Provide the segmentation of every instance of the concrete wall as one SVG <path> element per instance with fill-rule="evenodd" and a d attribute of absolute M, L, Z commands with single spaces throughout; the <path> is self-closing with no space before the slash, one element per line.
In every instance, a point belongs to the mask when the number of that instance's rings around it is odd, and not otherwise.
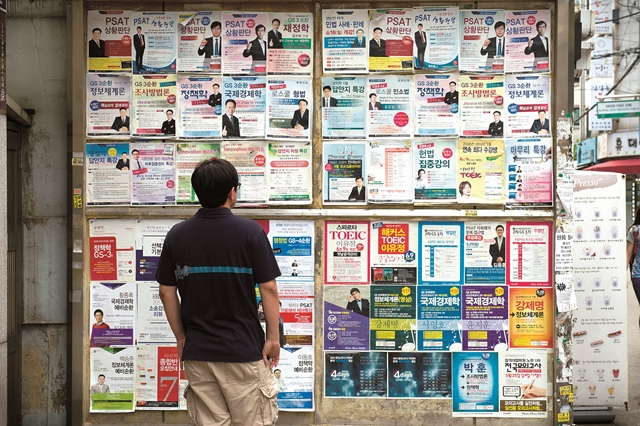
<path fill-rule="evenodd" d="M 66 425 L 67 375 L 67 268 L 66 249 L 67 227 L 67 159 L 66 75 L 65 70 L 67 58 L 66 27 L 66 11 L 64 2 L 16 0 L 9 3 L 7 23 L 7 93 L 24 108 L 34 108 L 33 128 L 26 130 L 26 144 L 22 146 L 23 212 L 23 244 L 24 310 L 22 334 L 23 346 L 22 416 L 24 425 Z"/>

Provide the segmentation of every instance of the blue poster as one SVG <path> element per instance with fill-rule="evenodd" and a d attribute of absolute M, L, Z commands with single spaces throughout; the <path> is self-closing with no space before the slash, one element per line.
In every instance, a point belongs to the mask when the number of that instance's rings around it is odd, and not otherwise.
<path fill-rule="evenodd" d="M 489 416 L 499 411 L 499 389 L 498 352 L 469 353 L 465 352 L 453 352 L 452 357 L 452 386 L 453 392 L 452 401 L 453 417 Z"/>
<path fill-rule="evenodd" d="M 388 360 L 389 382 L 389 398 L 451 398 L 451 353 L 404 353 L 391 353 Z"/>
<path fill-rule="evenodd" d="M 325 353 L 325 397 L 387 397 L 387 353 L 381 352 L 359 352 L 355 353 Z"/>

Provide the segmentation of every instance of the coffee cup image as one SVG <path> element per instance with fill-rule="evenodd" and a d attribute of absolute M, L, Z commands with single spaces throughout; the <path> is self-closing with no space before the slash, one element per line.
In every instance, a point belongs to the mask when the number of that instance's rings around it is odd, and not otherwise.
<path fill-rule="evenodd" d="M 591 256 L 592 252 L 591 248 L 589 247 L 585 247 L 583 250 L 585 256 Z"/>
<path fill-rule="evenodd" d="M 575 237 L 577 240 L 581 240 L 583 237 L 583 231 L 582 227 L 576 227 L 575 232 Z"/>

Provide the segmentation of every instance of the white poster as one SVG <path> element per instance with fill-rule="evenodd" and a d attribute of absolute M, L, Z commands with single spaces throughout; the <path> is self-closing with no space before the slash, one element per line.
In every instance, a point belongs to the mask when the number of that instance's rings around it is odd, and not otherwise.
<path fill-rule="evenodd" d="M 309 141 L 312 133 L 313 116 L 312 111 L 314 112 L 311 80 L 303 78 L 267 78 L 267 85 L 267 127 L 266 134 L 267 138 L 305 140 Z"/>
<path fill-rule="evenodd" d="M 133 72 L 146 74 L 165 73 L 175 74 L 176 70 L 178 30 L 178 13 L 157 11 L 151 12 L 140 12 L 134 11 L 131 15 L 132 20 L 131 32 L 132 36 L 131 55 L 133 59 Z"/>
<path fill-rule="evenodd" d="M 382 141 L 380 142 L 371 142 L 368 152 L 367 175 L 368 197 L 369 202 L 378 202 L 382 203 L 395 202 L 409 202 L 413 201 L 412 168 L 406 166 L 412 162 L 410 141 Z"/>
<path fill-rule="evenodd" d="M 133 412 L 135 405 L 135 382 L 136 360 L 136 346 L 128 347 L 102 348 L 90 348 L 90 412 L 95 413 L 100 412 L 104 413 Z"/>
<path fill-rule="evenodd" d="M 426 69 L 434 71 L 458 70 L 459 54 L 460 14 L 457 7 L 424 7 L 414 9 L 413 23 L 414 59 L 414 68 L 419 69 Z"/>
<path fill-rule="evenodd" d="M 414 75 L 414 137 L 457 136 L 459 129 L 459 75 Z"/>
<path fill-rule="evenodd" d="M 366 73 L 368 69 L 368 22 L 367 10 L 361 9 L 351 10 L 345 9 L 322 9 L 323 72 L 327 73 Z"/>
<path fill-rule="evenodd" d="M 312 189 L 312 151 L 310 142 L 269 142 L 268 147 L 268 199 L 270 203 L 305 204 L 311 203 Z"/>
<path fill-rule="evenodd" d="M 505 10 L 461 10 L 460 15 L 462 20 L 460 40 L 460 71 L 492 73 L 504 73 L 504 59 L 507 39 L 505 35 L 506 26 L 505 21 L 506 17 Z"/>
<path fill-rule="evenodd" d="M 198 72 L 221 73 L 222 43 L 221 30 L 222 32 L 221 11 L 202 11 L 200 12 L 180 12 L 179 17 L 178 56 L 177 72 Z"/>
<path fill-rule="evenodd" d="M 412 85 L 413 79 L 409 76 L 377 76 L 368 78 L 368 89 L 367 93 L 368 99 L 367 108 L 368 112 L 367 121 L 367 137 L 372 138 L 397 137 L 412 137 L 412 102 L 413 92 Z"/>
<path fill-rule="evenodd" d="M 131 76 L 100 74 L 87 74 L 87 121 L 86 128 L 88 137 L 129 139 L 131 134 L 130 114 L 131 102 Z"/>
<path fill-rule="evenodd" d="M 131 177 L 130 166 L 129 143 L 114 143 L 112 144 L 86 144 L 86 151 L 85 155 L 86 187 L 85 200 L 88 205 L 114 205 L 129 204 L 131 199 L 130 192 L 130 183 Z"/>
<path fill-rule="evenodd" d="M 132 205 L 176 205 L 176 197 L 175 143 L 131 143 L 131 150 L 132 198 Z"/>
<path fill-rule="evenodd" d="M 312 75 L 313 65 L 313 32 L 313 13 L 275 12 L 268 14 L 267 51 L 267 69 L 269 74 L 286 75 L 284 74 Z"/>
<path fill-rule="evenodd" d="M 223 112 L 222 105 L 221 78 L 209 76 L 188 76 L 180 75 L 177 80 L 178 106 L 177 137 L 183 139 L 217 139 L 221 137 L 222 126 L 221 117 Z"/>
<path fill-rule="evenodd" d="M 267 143 L 263 141 L 225 141 L 221 145 L 221 157 L 231 162 L 237 169 L 239 181 L 242 184 L 238 191 L 238 205 L 262 204 L 266 203 L 267 173 Z"/>

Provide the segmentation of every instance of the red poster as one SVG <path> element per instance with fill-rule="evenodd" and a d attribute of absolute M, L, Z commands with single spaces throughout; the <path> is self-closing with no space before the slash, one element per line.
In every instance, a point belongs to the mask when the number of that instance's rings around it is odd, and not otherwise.
<path fill-rule="evenodd" d="M 90 265 L 90 279 L 93 281 L 117 280 L 117 266 L 116 243 L 116 238 L 113 236 L 105 236 L 103 237 L 90 237 L 91 256 Z"/>

